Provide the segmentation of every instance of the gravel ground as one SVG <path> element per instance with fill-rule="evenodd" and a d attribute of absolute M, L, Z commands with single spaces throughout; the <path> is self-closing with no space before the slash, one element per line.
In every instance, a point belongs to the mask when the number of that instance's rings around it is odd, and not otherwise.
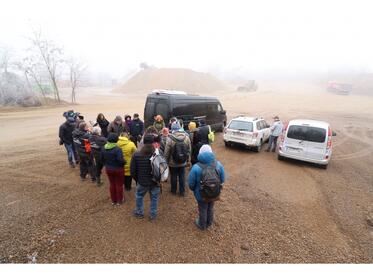
<path fill-rule="evenodd" d="M 89 182 L 80 182 L 78 169 L 71 169 L 67 166 L 65 151 L 57 144 L 56 133 L 62 114 L 62 108 L 51 108 L 40 110 L 0 111 L 0 128 L 4 134 L 0 140 L 0 262 L 9 263 L 172 263 L 373 263 L 373 187 L 372 158 L 373 116 L 363 111 L 342 112 L 338 110 L 330 111 L 319 111 L 308 107 L 307 115 L 328 120 L 337 133 L 334 143 L 334 152 L 331 164 L 326 171 L 312 165 L 290 161 L 278 161 L 275 154 L 262 151 L 258 154 L 247 150 L 225 147 L 222 141 L 222 135 L 218 134 L 213 148 L 218 158 L 225 166 L 228 177 L 222 196 L 222 200 L 216 203 L 216 222 L 212 228 L 204 232 L 197 230 L 193 224 L 197 211 L 196 203 L 190 190 L 185 198 L 173 196 L 169 193 L 170 185 L 164 185 L 159 204 L 159 218 L 153 224 L 146 219 L 138 220 L 131 216 L 134 205 L 134 190 L 125 193 L 127 202 L 119 207 L 111 207 L 106 177 L 104 187 L 97 187 Z M 144 99 L 135 99 L 131 103 L 118 98 L 120 102 L 100 104 L 89 104 L 75 107 L 91 118 L 100 110 L 110 115 L 115 115 L 114 110 L 126 106 L 130 112 L 141 111 Z M 263 93 L 254 106 L 244 95 L 240 100 L 248 103 L 246 111 L 270 117 L 272 109 L 263 101 L 272 99 L 272 95 Z M 241 112 L 240 102 L 225 95 L 220 98 L 231 116 Z M 297 103 L 292 108 L 284 107 L 281 116 L 286 119 L 304 115 Z M 147 198 L 144 209 L 149 210 L 149 202 Z"/>

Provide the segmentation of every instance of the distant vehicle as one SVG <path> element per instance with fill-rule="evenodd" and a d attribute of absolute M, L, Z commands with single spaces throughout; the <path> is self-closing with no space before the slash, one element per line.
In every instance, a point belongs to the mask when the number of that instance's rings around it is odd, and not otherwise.
<path fill-rule="evenodd" d="M 335 93 L 342 95 L 348 95 L 352 90 L 352 84 L 336 82 L 332 81 L 329 81 L 327 87 L 328 92 Z"/>
<path fill-rule="evenodd" d="M 242 86 L 237 87 L 237 91 L 242 92 L 249 92 L 256 91 L 258 90 L 258 86 L 255 80 L 249 80 L 247 83 Z"/>
<path fill-rule="evenodd" d="M 147 98 L 144 110 L 144 119 L 146 127 L 152 125 L 154 121 L 154 116 L 159 114 L 163 117 L 166 124 L 168 124 L 170 118 L 175 117 L 183 120 L 184 126 L 186 130 L 190 121 L 196 121 L 198 126 L 198 124 L 201 119 L 205 119 L 207 125 L 210 125 L 213 131 L 222 131 L 227 122 L 226 112 L 223 108 L 219 100 L 215 97 L 209 97 L 194 95 L 190 95 L 182 91 L 160 90 L 153 90 L 152 93 L 147 96 Z"/>
<path fill-rule="evenodd" d="M 337 135 L 331 129 L 329 124 L 327 122 L 312 120 L 307 120 L 299 119 L 290 121 L 284 129 L 284 131 L 280 138 L 278 154 L 278 159 L 282 160 L 284 157 L 308 162 L 319 164 L 321 167 L 326 169 L 331 158 L 332 152 L 332 136 Z"/>
<path fill-rule="evenodd" d="M 269 125 L 264 119 L 259 117 L 254 117 L 240 116 L 231 120 L 227 126 L 224 130 L 224 142 L 227 147 L 234 145 L 239 145 L 247 147 L 252 148 L 257 152 L 259 152 L 264 142 L 268 141 L 270 133 Z"/>

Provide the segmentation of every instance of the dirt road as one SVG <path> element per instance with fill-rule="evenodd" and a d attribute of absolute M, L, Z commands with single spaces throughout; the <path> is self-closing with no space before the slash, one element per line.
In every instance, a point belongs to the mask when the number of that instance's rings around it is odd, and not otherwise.
<path fill-rule="evenodd" d="M 213 149 L 225 167 L 228 177 L 221 201 L 216 204 L 216 221 L 214 226 L 206 232 L 200 232 L 193 225 L 197 210 L 192 193 L 188 192 L 186 198 L 171 196 L 168 185 L 164 187 L 159 204 L 159 218 L 156 223 L 134 219 L 131 215 L 134 205 L 134 190 L 126 194 L 127 202 L 121 207 L 112 207 L 109 198 L 107 184 L 99 188 L 89 182 L 80 182 L 78 171 L 68 168 L 64 149 L 58 145 L 57 132 L 59 124 L 63 121 L 62 112 L 70 107 L 0 111 L 0 262 L 36 262 L 40 263 L 73 262 L 158 262 L 162 263 L 189 262 L 211 263 L 230 262 L 256 263 L 261 262 L 323 262 L 373 262 L 373 229 L 368 223 L 373 214 L 373 113 L 373 97 L 343 96 L 327 94 L 309 86 L 273 87 L 254 93 L 222 92 L 220 98 L 230 117 L 240 114 L 259 115 L 268 119 L 276 113 L 284 120 L 300 117 L 322 119 L 330 122 L 337 135 L 334 140 L 334 154 L 329 168 L 325 170 L 303 163 L 277 160 L 275 153 L 262 152 L 258 154 L 249 151 L 224 147 L 221 133 L 217 137 Z M 80 99 L 81 105 L 72 107 L 93 120 L 99 111 L 112 118 L 117 114 L 143 112 L 144 98 L 140 96 L 131 98 L 98 90 L 88 90 Z"/>

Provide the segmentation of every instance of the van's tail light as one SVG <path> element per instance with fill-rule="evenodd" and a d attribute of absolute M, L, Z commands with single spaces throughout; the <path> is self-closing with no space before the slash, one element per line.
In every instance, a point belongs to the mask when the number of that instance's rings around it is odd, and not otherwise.
<path fill-rule="evenodd" d="M 258 132 L 254 132 L 253 135 L 254 139 L 255 138 L 258 136 Z"/>

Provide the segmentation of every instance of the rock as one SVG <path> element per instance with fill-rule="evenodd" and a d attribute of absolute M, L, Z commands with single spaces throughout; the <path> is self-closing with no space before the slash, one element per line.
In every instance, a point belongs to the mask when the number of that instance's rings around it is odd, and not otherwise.
<path fill-rule="evenodd" d="M 241 249 L 244 250 L 251 250 L 249 246 L 244 244 L 245 245 L 241 245 Z"/>

